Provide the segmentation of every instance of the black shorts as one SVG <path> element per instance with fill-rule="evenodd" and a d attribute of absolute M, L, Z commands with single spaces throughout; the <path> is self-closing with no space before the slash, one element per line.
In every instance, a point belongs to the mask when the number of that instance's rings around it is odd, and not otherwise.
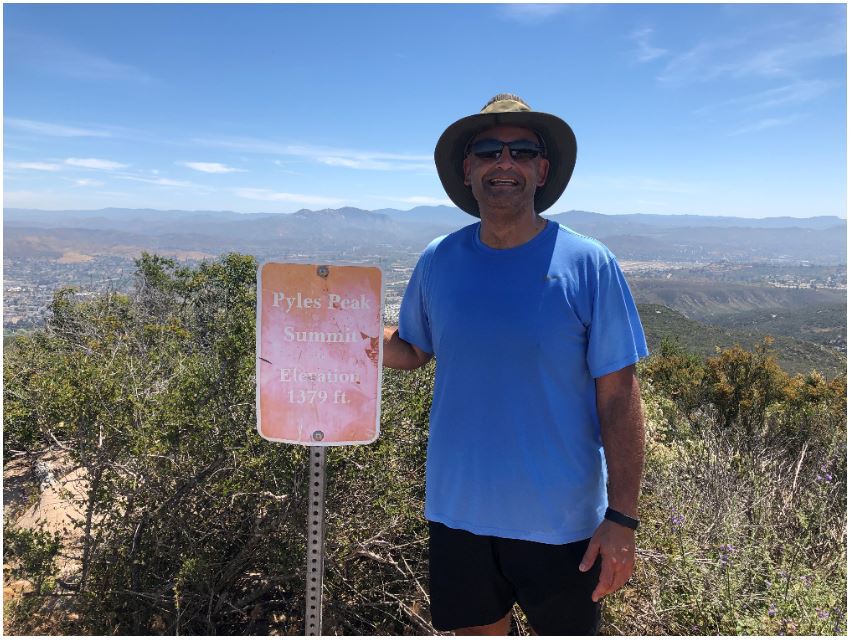
<path fill-rule="evenodd" d="M 598 582 L 601 563 L 600 556 L 588 572 L 579 572 L 579 565 L 587 548 L 589 540 L 557 545 L 478 535 L 430 521 L 430 591 L 432 622 L 435 629 L 445 631 L 494 623 L 506 615 L 517 600 L 534 631 L 540 635 L 596 635 L 600 624 L 600 604 L 592 601 L 591 596 Z"/>

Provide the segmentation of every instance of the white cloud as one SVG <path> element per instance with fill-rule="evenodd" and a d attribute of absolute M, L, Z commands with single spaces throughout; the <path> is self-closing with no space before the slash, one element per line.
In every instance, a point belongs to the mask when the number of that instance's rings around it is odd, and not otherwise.
<path fill-rule="evenodd" d="M 280 160 L 273 160 L 273 163 L 279 168 L 279 172 L 288 174 L 293 175 L 304 175 L 303 173 L 295 171 L 285 168 L 285 166 L 290 163 L 286 163 Z"/>
<path fill-rule="evenodd" d="M 409 196 L 411 197 L 393 198 L 383 198 L 387 200 L 420 206 L 420 205 L 431 206 L 445 205 L 448 206 L 455 206 L 449 198 L 445 198 L 426 196 Z"/>
<path fill-rule="evenodd" d="M 637 192 L 666 193 L 686 195 L 694 195 L 702 193 L 708 189 L 708 185 L 695 182 L 685 182 L 674 180 L 632 175 L 618 176 L 586 176 L 578 181 L 574 188 L 578 188 L 610 192 L 614 191 Z"/>
<path fill-rule="evenodd" d="M 720 78 L 781 77 L 800 77 L 807 74 L 806 65 L 818 60 L 844 56 L 846 52 L 846 24 L 820 24 L 815 27 L 792 22 L 769 25 L 761 29 L 748 32 L 742 31 L 733 36 L 700 41 L 688 51 L 674 56 L 658 78 L 660 82 L 673 85 L 683 85 Z"/>
<path fill-rule="evenodd" d="M 248 138 L 196 138 L 193 142 L 200 144 L 244 152 L 248 152 L 299 157 L 330 166 L 364 170 L 400 171 L 433 169 L 432 155 L 404 154 L 381 151 L 348 149 L 296 144 L 284 144 L 262 139 Z"/>
<path fill-rule="evenodd" d="M 233 168 L 220 163 L 212 162 L 179 162 L 178 164 L 195 170 L 201 172 L 215 174 L 219 174 L 235 172 L 244 172 L 244 169 Z"/>
<path fill-rule="evenodd" d="M 347 203 L 345 199 L 321 196 L 282 192 L 275 192 L 268 189 L 246 188 L 239 188 L 233 191 L 239 197 L 254 200 L 277 202 L 291 202 L 314 205 L 329 206 L 339 205 Z"/>
<path fill-rule="evenodd" d="M 18 169 L 44 171 L 57 171 L 62 168 L 60 164 L 41 162 L 7 162 L 4 166 L 10 169 Z"/>
<path fill-rule="evenodd" d="M 4 197 L 4 207 L 25 207 L 34 206 L 34 204 L 42 194 L 38 192 L 26 190 L 6 190 L 3 195 Z"/>
<path fill-rule="evenodd" d="M 743 39 L 726 38 L 717 40 L 700 42 L 686 52 L 674 56 L 666 66 L 657 79 L 661 82 L 674 85 L 687 84 L 693 82 L 710 80 L 728 71 L 729 63 L 723 62 L 730 55 L 730 51 L 736 49 L 745 43 Z"/>
<path fill-rule="evenodd" d="M 65 41 L 38 34 L 11 31 L 6 37 L 7 57 L 15 60 L 18 65 L 39 71 L 52 73 L 80 80 L 96 81 L 103 80 L 117 80 L 150 83 L 153 79 L 150 75 L 134 66 L 115 61 L 94 53 L 83 50 Z"/>
<path fill-rule="evenodd" d="M 295 147 L 263 139 L 239 137 L 228 137 L 206 138 L 194 138 L 192 142 L 203 145 L 251 153 L 290 155 L 295 155 L 293 151 Z"/>
<path fill-rule="evenodd" d="M 695 185 L 687 183 L 669 180 L 662 180 L 654 178 L 642 178 L 637 181 L 637 188 L 644 191 L 684 194 L 693 194 L 697 191 Z"/>
<path fill-rule="evenodd" d="M 669 52 L 665 49 L 654 47 L 650 44 L 651 35 L 653 34 L 653 29 L 647 27 L 634 31 L 630 36 L 636 46 L 634 53 L 637 61 L 642 63 L 651 61 Z"/>
<path fill-rule="evenodd" d="M 79 186 L 103 186 L 104 183 L 100 181 L 91 179 L 80 179 L 75 181 L 75 184 Z"/>
<path fill-rule="evenodd" d="M 571 5 L 559 4 L 542 4 L 534 3 L 514 4 L 515 3 L 502 5 L 499 10 L 501 15 L 507 19 L 525 24 L 538 24 L 544 22 L 565 11 L 571 7 Z"/>
<path fill-rule="evenodd" d="M 148 178 L 131 175 L 119 175 L 118 178 L 129 180 L 160 186 L 173 187 L 196 187 L 199 185 L 186 181 L 182 181 L 165 178 Z"/>
<path fill-rule="evenodd" d="M 755 132 L 787 125 L 799 120 L 801 116 L 796 113 L 790 116 L 779 118 L 766 118 L 744 126 L 728 133 L 727 136 L 735 136 L 747 133 Z"/>
<path fill-rule="evenodd" d="M 119 169 L 127 167 L 128 165 L 108 160 L 93 158 L 67 158 L 64 163 L 72 166 L 85 168 L 107 170 Z"/>
<path fill-rule="evenodd" d="M 90 129 L 18 118 L 4 118 L 4 125 L 16 129 L 32 133 L 49 136 L 60 137 L 111 137 L 110 133 L 102 130 Z"/>
<path fill-rule="evenodd" d="M 320 156 L 315 159 L 321 163 L 329 166 L 342 167 L 353 169 L 390 171 L 402 169 L 400 165 L 385 161 L 381 161 L 367 157 L 350 157 L 328 156 Z M 417 169 L 422 167 L 418 165 L 406 165 L 404 169 Z"/>
<path fill-rule="evenodd" d="M 731 68 L 732 77 L 788 75 L 794 70 L 811 61 L 832 57 L 842 56 L 846 54 L 845 28 L 841 31 L 837 29 L 832 29 L 821 34 L 804 34 L 794 41 L 755 52 L 737 65 Z"/>
<path fill-rule="evenodd" d="M 694 114 L 701 115 L 722 108 L 733 107 L 739 110 L 750 111 L 769 109 L 794 104 L 802 104 L 816 99 L 833 89 L 841 86 L 841 82 L 816 79 L 805 81 L 800 81 L 766 90 L 741 96 L 705 106 L 695 110 Z"/>

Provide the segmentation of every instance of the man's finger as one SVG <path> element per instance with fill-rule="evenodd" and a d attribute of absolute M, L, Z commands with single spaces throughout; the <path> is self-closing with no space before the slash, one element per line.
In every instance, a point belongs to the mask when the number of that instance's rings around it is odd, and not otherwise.
<path fill-rule="evenodd" d="M 586 551 L 581 561 L 579 568 L 581 572 L 585 572 L 589 570 L 594 563 L 599 551 L 599 546 L 594 537 L 590 541 Z"/>
<path fill-rule="evenodd" d="M 621 588 L 629 579 L 632 573 L 633 566 L 632 563 L 622 558 L 621 560 L 614 564 L 614 575 L 610 592 L 614 592 Z"/>
<path fill-rule="evenodd" d="M 614 564 L 608 559 L 603 557 L 601 565 L 601 571 L 599 581 L 592 595 L 592 599 L 595 603 L 604 596 L 612 592 L 612 583 L 614 579 Z"/>

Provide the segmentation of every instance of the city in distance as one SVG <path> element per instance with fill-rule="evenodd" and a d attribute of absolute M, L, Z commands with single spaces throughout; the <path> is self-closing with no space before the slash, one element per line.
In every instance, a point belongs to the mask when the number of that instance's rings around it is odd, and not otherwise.
<path fill-rule="evenodd" d="M 614 252 L 628 275 L 652 348 L 665 336 L 702 355 L 712 355 L 716 348 L 739 344 L 750 348 L 765 335 L 774 336 L 777 359 L 788 371 L 805 373 L 813 369 L 832 377 L 845 369 L 846 333 L 846 220 L 835 216 L 754 218 L 640 214 L 606 215 L 583 211 L 571 211 L 546 216 L 580 233 L 600 240 Z M 304 209 L 290 214 L 217 211 L 163 211 L 147 209 L 113 209 L 62 211 L 5 208 L 4 213 L 4 335 L 41 325 L 54 290 L 62 286 L 78 286 L 81 296 L 112 290 L 129 291 L 133 287 L 134 260 L 144 251 L 174 258 L 191 265 L 230 252 L 248 253 L 259 259 L 380 264 L 385 271 L 387 319 L 394 320 L 404 288 L 419 254 L 430 240 L 476 221 L 454 207 L 424 206 L 405 211 L 390 209 L 367 211 L 350 207 L 313 211 Z"/>

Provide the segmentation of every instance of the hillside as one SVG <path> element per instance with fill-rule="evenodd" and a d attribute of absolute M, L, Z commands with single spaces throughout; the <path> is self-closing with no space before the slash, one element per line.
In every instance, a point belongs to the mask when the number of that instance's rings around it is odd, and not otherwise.
<path fill-rule="evenodd" d="M 807 306 L 778 309 L 757 309 L 734 313 L 719 313 L 709 316 L 712 324 L 727 328 L 740 328 L 775 336 L 790 336 L 840 350 L 846 352 L 847 308 L 845 303 L 834 303 L 816 302 Z"/>
<path fill-rule="evenodd" d="M 755 328 L 725 328 L 702 323 L 688 318 L 681 313 L 663 305 L 647 304 L 637 304 L 649 346 L 652 352 L 659 347 L 664 337 L 677 342 L 689 351 L 703 357 L 715 356 L 719 350 L 739 345 L 748 349 L 763 342 L 765 336 L 774 334 Z M 789 374 L 809 374 L 813 369 L 830 378 L 837 376 L 846 370 L 846 359 L 841 353 L 829 347 L 783 335 L 775 335 L 771 351 L 782 368 Z"/>
<path fill-rule="evenodd" d="M 716 316 L 762 310 L 766 311 L 799 309 L 814 306 L 846 304 L 846 290 L 774 287 L 765 285 L 751 285 L 705 281 L 689 278 L 630 278 L 630 287 L 636 300 L 643 303 L 663 305 L 679 311 L 688 317 L 709 322 Z"/>

